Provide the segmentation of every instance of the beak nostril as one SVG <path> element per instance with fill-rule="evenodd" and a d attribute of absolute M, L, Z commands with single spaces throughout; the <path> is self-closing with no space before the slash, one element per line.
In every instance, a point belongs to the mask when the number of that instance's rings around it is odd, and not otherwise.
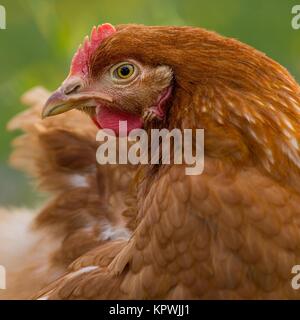
<path fill-rule="evenodd" d="M 73 84 L 73 85 L 65 87 L 64 89 L 63 87 L 63 93 L 66 95 L 68 95 L 76 93 L 80 90 L 81 86 L 80 84 Z"/>

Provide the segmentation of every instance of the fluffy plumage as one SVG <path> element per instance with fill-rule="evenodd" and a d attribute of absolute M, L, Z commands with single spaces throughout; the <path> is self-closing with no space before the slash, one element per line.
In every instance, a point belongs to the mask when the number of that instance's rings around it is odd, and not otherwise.
<path fill-rule="evenodd" d="M 38 188 L 49 194 L 49 199 L 43 207 L 35 212 L 1 212 L 0 237 L 2 245 L 0 246 L 1 262 L 7 269 L 7 290 L 1 292 L 0 299 L 19 299 L 30 298 L 42 288 L 66 272 L 69 264 L 81 255 L 91 249 L 112 240 L 124 240 L 129 238 L 131 232 L 122 216 L 126 198 L 122 195 L 128 187 L 128 182 L 131 178 L 131 170 L 129 166 L 123 166 L 119 169 L 114 166 L 97 166 L 95 158 L 95 154 L 97 146 L 95 140 L 95 127 L 84 114 L 76 112 L 42 121 L 40 117 L 42 107 L 49 96 L 49 92 L 41 88 L 37 88 L 25 94 L 22 101 L 32 108 L 17 116 L 9 123 L 8 128 L 12 130 L 21 129 L 24 133 L 13 142 L 14 149 L 11 158 L 11 164 L 15 167 L 25 171 L 35 178 Z M 80 121 L 81 127 L 76 130 L 75 125 Z"/>

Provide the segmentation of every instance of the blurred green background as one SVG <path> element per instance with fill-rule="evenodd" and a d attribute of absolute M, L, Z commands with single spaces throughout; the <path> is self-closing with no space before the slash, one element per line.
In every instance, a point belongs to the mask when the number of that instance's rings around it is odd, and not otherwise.
<path fill-rule="evenodd" d="M 291 0 L 180 0 L 65 0 L 0 0 L 0 5 L 5 6 L 7 14 L 7 30 L 0 30 L 0 205 L 33 205 L 38 199 L 37 193 L 23 174 L 10 168 L 7 163 L 10 151 L 10 142 L 17 133 L 8 133 L 5 128 L 8 120 L 23 109 L 18 98 L 27 90 L 36 85 L 42 85 L 52 90 L 56 88 L 68 73 L 70 59 L 85 35 L 89 33 L 92 26 L 105 22 L 109 22 L 113 24 L 126 23 L 139 23 L 151 25 L 186 25 L 199 26 L 213 30 L 227 36 L 234 37 L 257 48 L 287 67 L 296 78 L 300 81 L 300 31 L 293 30 L 291 26 L 292 8 L 298 2 Z"/>

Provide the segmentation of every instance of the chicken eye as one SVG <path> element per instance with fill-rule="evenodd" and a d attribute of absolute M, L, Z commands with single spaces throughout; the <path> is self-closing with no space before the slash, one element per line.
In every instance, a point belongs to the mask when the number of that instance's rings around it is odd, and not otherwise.
<path fill-rule="evenodd" d="M 135 68 L 133 64 L 125 63 L 122 64 L 117 66 L 113 68 L 113 72 L 112 73 L 113 77 L 117 80 L 126 80 L 132 77 L 135 73 Z"/>
<path fill-rule="evenodd" d="M 128 78 L 132 75 L 134 71 L 134 67 L 131 65 L 124 65 L 122 66 L 117 69 L 117 73 L 120 78 Z"/>

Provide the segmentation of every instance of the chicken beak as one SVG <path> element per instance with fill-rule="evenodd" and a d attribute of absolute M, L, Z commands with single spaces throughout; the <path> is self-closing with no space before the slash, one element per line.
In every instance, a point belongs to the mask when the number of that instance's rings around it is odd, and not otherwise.
<path fill-rule="evenodd" d="M 47 101 L 42 111 L 42 117 L 43 119 L 47 117 L 57 115 L 68 111 L 74 108 L 74 104 L 69 103 L 71 102 L 68 97 L 64 94 L 62 92 L 61 88 L 60 88 L 52 94 Z"/>
<path fill-rule="evenodd" d="M 98 101 L 103 101 L 107 103 L 113 103 L 112 99 L 109 95 L 97 91 L 93 91 L 89 88 L 84 88 L 83 82 L 80 78 L 74 77 L 68 77 L 63 83 L 49 98 L 45 104 L 42 113 L 42 118 L 53 116 L 63 113 L 76 108 L 87 107 L 96 107 Z"/>

